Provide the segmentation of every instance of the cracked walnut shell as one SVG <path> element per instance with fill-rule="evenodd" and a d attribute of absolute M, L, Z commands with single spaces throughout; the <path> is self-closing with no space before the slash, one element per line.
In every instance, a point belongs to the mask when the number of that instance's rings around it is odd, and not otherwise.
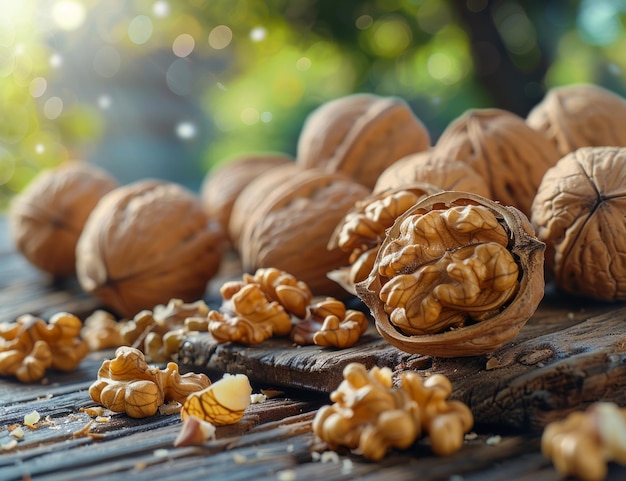
<path fill-rule="evenodd" d="M 74 274 L 76 265 L 75 252 L 76 245 L 87 218 L 102 196 L 117 187 L 117 181 L 101 169 L 78 161 L 64 164 L 59 167 L 41 172 L 26 188 L 12 200 L 9 210 L 9 221 L 10 233 L 18 251 L 24 255 L 33 265 L 42 270 L 58 276 L 68 276 Z"/>
<path fill-rule="evenodd" d="M 154 180 L 145 180 L 117 188 L 103 197 L 90 215 L 78 242 L 76 251 L 78 279 L 82 288 L 95 296 L 123 316 L 131 317 L 140 311 L 176 298 L 188 302 L 203 298 L 208 282 L 216 273 L 220 265 L 224 249 L 224 234 L 219 224 L 204 213 L 199 201 L 193 194 L 177 184 Z"/>
<path fill-rule="evenodd" d="M 371 189 L 382 171 L 395 161 L 409 154 L 427 149 L 430 144 L 430 136 L 422 122 L 414 115 L 407 103 L 398 98 L 359 93 L 339 98 L 321 105 L 307 117 L 298 140 L 296 163 L 306 168 L 320 168 L 330 172 L 342 172 Z"/>
<path fill-rule="evenodd" d="M 471 356 L 491 352 L 513 338 L 533 314 L 544 294 L 544 244 L 537 239 L 527 218 L 514 207 L 506 207 L 476 194 L 446 191 L 425 197 L 397 219 L 380 248 L 373 270 L 366 280 L 356 285 L 357 294 L 371 309 L 379 333 L 390 343 L 406 352 L 445 357 Z"/>
<path fill-rule="evenodd" d="M 626 208 L 626 148 L 614 147 L 582 147 L 564 157 L 546 173 L 534 200 L 531 219 L 540 240 L 546 243 L 546 264 L 554 276 L 554 282 L 557 287 L 569 293 L 603 301 L 615 301 L 626 300 L 626 249 L 623 244 L 626 237 L 626 221 L 624 215 Z"/>

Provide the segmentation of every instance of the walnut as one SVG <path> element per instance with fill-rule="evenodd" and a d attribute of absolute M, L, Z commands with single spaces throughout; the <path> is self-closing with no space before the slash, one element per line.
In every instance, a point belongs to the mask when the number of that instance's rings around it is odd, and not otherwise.
<path fill-rule="evenodd" d="M 202 298 L 208 283 L 220 266 L 224 248 L 224 235 L 218 223 L 205 215 L 198 199 L 185 189 L 175 184 L 156 180 L 146 180 L 120 187 L 106 194 L 89 216 L 77 245 L 77 275 L 82 288 L 95 296 L 123 316 L 131 317 L 143 309 L 149 309 L 172 298 L 190 301 Z"/>
<path fill-rule="evenodd" d="M 287 180 L 296 174 L 305 170 L 294 162 L 287 162 L 274 167 L 258 175 L 258 177 L 248 183 L 240 192 L 233 204 L 230 215 L 227 232 L 232 245 L 236 251 L 240 251 L 242 241 L 241 236 L 245 227 L 255 216 L 254 212 L 264 200 Z"/>
<path fill-rule="evenodd" d="M 51 317 L 47 323 L 42 319 L 29 314 L 18 317 L 15 323 L 0 324 L 0 375 L 15 375 L 19 381 L 26 383 L 36 381 L 43 378 L 48 368 L 69 371 L 76 369 L 78 365 L 87 354 L 89 349 L 86 343 L 80 339 L 80 334 L 82 323 L 76 316 L 65 312 L 60 312 Z"/>
<path fill-rule="evenodd" d="M 123 323 L 119 322 L 111 313 L 103 310 L 96 310 L 86 318 L 81 333 L 82 338 L 85 339 L 91 351 L 95 351 L 110 348 L 115 348 L 124 344 L 124 340 L 122 332 Z"/>
<path fill-rule="evenodd" d="M 588 407 L 585 412 L 573 412 L 563 420 L 550 423 L 544 429 L 541 441 L 542 454 L 551 459 L 556 469 L 564 476 L 573 476 L 585 481 L 600 481 L 606 478 L 608 472 L 607 463 L 614 461 L 626 466 L 626 409 L 620 409 L 616 404 L 607 402 L 596 402 Z"/>
<path fill-rule="evenodd" d="M 341 174 L 326 173 L 317 169 L 310 169 L 298 173 L 283 181 L 255 210 L 241 236 L 240 251 L 244 272 L 253 272 L 260 268 L 272 267 L 288 272 L 308 285 L 314 295 L 341 297 L 346 297 L 346 291 L 327 277 L 326 273 L 348 263 L 348 254 L 339 249 L 327 250 L 327 244 L 335 227 L 355 202 L 367 196 L 369 192 L 365 187 Z"/>
<path fill-rule="evenodd" d="M 242 275 L 244 283 L 258 283 L 269 300 L 279 302 L 285 310 L 301 318 L 306 317 L 306 310 L 312 298 L 311 292 L 307 284 L 297 279 L 292 275 L 284 271 L 271 267 L 258 269 L 253 276 L 246 273 Z"/>
<path fill-rule="evenodd" d="M 626 221 L 624 217 L 624 203 L 626 199 L 626 192 L 623 187 L 626 180 L 626 148 L 612 147 L 583 147 L 563 157 L 553 168 L 546 172 L 533 203 L 531 219 L 540 239 L 546 243 L 546 265 L 554 275 L 554 283 L 561 289 L 570 293 L 604 301 L 618 301 L 626 299 L 626 258 L 624 254 L 623 240 L 626 234 Z"/>
<path fill-rule="evenodd" d="M 303 127 L 298 141 L 296 162 L 306 168 L 321 168 L 329 172 L 342 172 L 371 189 L 382 171 L 393 162 L 409 154 L 424 150 L 430 146 L 430 136 L 424 125 L 412 112 L 409 106 L 403 100 L 393 97 L 382 97 L 371 94 L 353 94 L 333 100 L 321 105 L 308 116 Z"/>
<path fill-rule="evenodd" d="M 356 285 L 357 294 L 370 307 L 381 335 L 396 347 L 411 353 L 448 357 L 479 355 L 494 350 L 513 338 L 535 311 L 544 293 L 543 243 L 537 240 L 528 219 L 519 211 L 474 194 L 457 192 L 442 192 L 424 198 L 398 218 L 382 244 L 372 272 L 366 280 Z"/>
<path fill-rule="evenodd" d="M 526 121 L 529 126 L 544 134 L 551 140 L 558 150 L 561 157 L 581 147 L 594 146 L 621 146 L 626 147 L 626 133 L 622 127 L 626 122 L 626 99 L 614 93 L 595 85 L 580 84 L 557 87 L 550 89 L 542 101 L 531 110 L 527 117 Z"/>
<path fill-rule="evenodd" d="M 191 393 L 204 389 L 210 385 L 210 381 L 205 374 L 188 373 L 180 376 L 177 363 L 169 362 L 164 370 L 148 366 L 142 353 L 138 349 L 122 346 L 116 350 L 114 359 L 104 361 L 98 372 L 98 379 L 89 387 L 89 393 L 94 402 L 102 404 L 113 412 L 124 412 L 134 418 L 148 417 L 155 414 L 160 406 L 166 402 L 173 401 L 183 403 Z"/>
<path fill-rule="evenodd" d="M 356 202 L 353 208 L 348 211 L 341 222 L 337 225 L 328 242 L 328 249 L 338 248 L 350 254 L 348 266 L 343 266 L 327 273 L 328 277 L 338 283 L 348 292 L 355 295 L 355 284 L 364 280 L 372 269 L 380 245 L 385 237 L 387 229 L 392 226 L 395 220 L 422 197 L 440 191 L 440 189 L 430 184 L 419 184 L 410 184 L 396 188 L 391 188 L 381 192 L 371 194 L 367 197 Z"/>
<path fill-rule="evenodd" d="M 398 386 L 393 387 L 391 369 L 374 367 L 369 372 L 361 363 L 350 363 L 343 370 L 344 381 L 331 394 L 332 406 L 324 406 L 318 410 L 313 422 L 313 432 L 333 449 L 343 446 L 353 449 L 358 448 L 366 458 L 378 461 L 392 448 L 407 449 L 421 436 L 427 434 L 430 438 L 433 451 L 439 455 L 448 455 L 459 450 L 463 444 L 464 436 L 473 426 L 473 417 L 468 407 L 461 402 L 448 399 L 453 389 L 447 377 L 438 373 L 425 381 L 414 372 L 406 372 L 401 374 Z"/>
<path fill-rule="evenodd" d="M 293 162 L 292 158 L 285 154 L 275 153 L 277 154 L 253 154 L 239 156 L 224 162 L 215 167 L 207 173 L 201 187 L 201 198 L 203 207 L 206 213 L 220 223 L 224 231 L 227 232 L 231 213 L 235 202 L 241 191 L 252 181 L 265 172 L 274 167 Z"/>
<path fill-rule="evenodd" d="M 222 312 L 211 310 L 208 315 L 209 321 L 209 331 L 218 342 L 236 342 L 246 344 L 259 344 L 273 335 L 282 336 L 289 334 L 291 327 L 291 317 L 279 302 L 269 300 L 258 283 L 246 283 L 242 281 L 228 281 L 221 287 L 220 292 L 225 302 L 221 308 Z"/>
<path fill-rule="evenodd" d="M 291 331 L 290 336 L 295 343 L 301 345 L 307 345 L 314 344 L 325 347 L 330 346 L 340 348 L 345 348 L 353 346 L 367 330 L 368 320 L 362 312 L 351 309 L 346 309 L 345 303 L 333 298 L 327 298 L 308 306 L 309 315 L 305 319 L 294 326 Z"/>
<path fill-rule="evenodd" d="M 409 155 L 393 163 L 381 173 L 373 189 L 375 193 L 415 183 L 426 183 L 437 187 L 441 190 L 446 190 L 470 192 L 490 198 L 491 190 L 486 181 L 469 163 L 438 155 L 437 150 L 432 148 L 428 150 Z"/>
<path fill-rule="evenodd" d="M 10 233 L 18 251 L 22 254 L 35 266 L 54 275 L 67 276 L 75 273 L 75 250 L 78 239 L 88 216 L 102 196 L 117 186 L 116 180 L 100 169 L 83 162 L 71 162 L 56 168 L 43 171 L 19 194 L 14 197 L 8 210 Z"/>
<path fill-rule="evenodd" d="M 556 163 L 561 155 L 545 135 L 529 127 L 523 119 L 512 113 L 497 109 L 475 109 L 467 112 L 452 122 L 441 135 L 435 147 L 438 156 L 447 159 L 456 159 L 467 163 L 484 178 L 491 192 L 487 197 L 515 207 L 522 211 L 525 215 L 530 216 L 531 203 L 545 171 Z"/>
<path fill-rule="evenodd" d="M 217 426 L 237 423 L 243 416 L 246 409 L 250 404 L 252 391 L 248 378 L 243 374 L 227 375 L 204 389 L 189 395 L 183 404 L 181 415 L 183 422 L 189 417 L 195 417 Z"/>

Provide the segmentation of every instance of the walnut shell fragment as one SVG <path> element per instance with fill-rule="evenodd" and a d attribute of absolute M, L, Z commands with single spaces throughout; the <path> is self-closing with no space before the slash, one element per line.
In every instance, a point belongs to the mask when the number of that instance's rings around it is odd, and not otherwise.
<path fill-rule="evenodd" d="M 535 311 L 544 293 L 544 244 L 537 239 L 527 218 L 515 208 L 507 207 L 475 194 L 448 191 L 427 196 L 397 219 L 380 248 L 374 268 L 366 280 L 356 285 L 358 295 L 372 311 L 379 333 L 390 343 L 406 352 L 445 357 L 472 356 L 493 351 L 514 337 Z"/>
<path fill-rule="evenodd" d="M 117 187 L 117 181 L 103 170 L 86 163 L 75 161 L 42 172 L 19 194 L 14 197 L 8 210 L 10 233 L 18 251 L 24 255 L 32 264 L 42 270 L 58 276 L 68 276 L 74 274 L 76 265 L 75 250 L 77 242 L 88 216 L 102 196 Z"/>
<path fill-rule="evenodd" d="M 471 109 L 456 119 L 443 132 L 434 148 L 439 156 L 448 159 L 456 159 L 467 163 L 484 178 L 490 189 L 488 198 L 519 208 L 526 216 L 530 216 L 531 203 L 545 171 L 556 163 L 560 157 L 556 148 L 545 135 L 529 127 L 523 119 L 512 113 L 498 109 Z"/>
<path fill-rule="evenodd" d="M 203 298 L 208 282 L 218 271 L 224 250 L 224 234 L 217 222 L 211 219 L 203 212 L 200 202 L 193 194 L 177 184 L 154 180 L 145 180 L 117 188 L 103 197 L 90 215 L 78 242 L 76 251 L 78 279 L 82 288 L 96 297 L 123 316 L 132 317 L 138 312 L 175 298 L 188 302 Z"/>
<path fill-rule="evenodd" d="M 367 196 L 369 192 L 367 188 L 342 174 L 324 172 L 318 169 L 310 169 L 298 173 L 283 181 L 254 211 L 241 236 L 240 253 L 244 272 L 253 272 L 260 268 L 273 267 L 289 273 L 307 284 L 314 295 L 339 297 L 346 296 L 346 292 L 326 276 L 327 272 L 348 263 L 348 254 L 339 249 L 327 250 L 327 244 L 335 227 L 355 202 Z"/>
<path fill-rule="evenodd" d="M 526 121 L 529 126 L 547 136 L 557 148 L 561 157 L 581 147 L 594 146 L 617 146 L 626 147 L 626 132 L 623 127 L 626 122 L 626 99 L 610 91 L 598 86 L 589 84 L 579 84 L 551 88 L 541 102 L 534 107 L 528 115 Z"/>
<path fill-rule="evenodd" d="M 124 412 L 135 419 L 154 415 L 160 406 L 169 401 L 175 401 L 182 404 L 191 393 L 204 389 L 210 385 L 210 381 L 206 375 L 193 373 L 180 374 L 176 363 L 169 362 L 164 370 L 149 366 L 145 361 L 144 355 L 138 349 L 122 346 L 116 350 L 114 359 L 104 361 L 98 372 L 98 379 L 90 386 L 89 391 L 90 396 L 94 401 L 103 405 L 114 412 Z"/>
<path fill-rule="evenodd" d="M 546 265 L 554 275 L 554 282 L 557 287 L 567 292 L 598 300 L 609 301 L 626 300 L 626 221 L 624 214 L 626 210 L 626 147 L 582 147 L 564 157 L 545 174 L 533 204 L 531 219 L 540 240 L 546 243 Z"/>
<path fill-rule="evenodd" d="M 224 162 L 208 172 L 203 181 L 200 194 L 203 207 L 206 213 L 220 223 L 224 231 L 227 232 L 231 213 L 235 202 L 240 193 L 246 186 L 260 175 L 274 167 L 293 161 L 291 157 L 285 154 L 259 153 L 239 156 Z"/>
<path fill-rule="evenodd" d="M 18 317 L 15 323 L 0 323 L 0 376 L 15 375 L 19 381 L 26 383 L 37 381 L 43 378 L 48 368 L 69 371 L 74 370 L 88 353 L 89 349 L 87 345 L 80 337 L 82 322 L 75 316 L 65 312 L 60 312 L 51 317 L 47 323 L 42 319 L 29 314 Z"/>
<path fill-rule="evenodd" d="M 372 94 L 353 94 L 333 100 L 321 105 L 308 116 L 303 127 L 298 141 L 296 162 L 306 168 L 320 168 L 330 172 L 342 172 L 371 189 L 382 171 L 395 161 L 409 154 L 427 149 L 430 144 L 430 136 L 424 125 L 413 113 L 408 105 L 401 99 L 393 97 L 382 97 Z"/>
<path fill-rule="evenodd" d="M 574 476 L 583 481 L 601 481 L 607 478 L 608 470 L 608 462 L 615 462 L 626 466 L 626 410 L 613 403 L 605 402 L 596 402 L 588 407 L 584 412 L 573 412 L 561 421 L 556 421 L 547 425 L 543 432 L 541 442 L 541 449 L 544 456 L 550 458 L 558 472 L 565 476 Z"/>

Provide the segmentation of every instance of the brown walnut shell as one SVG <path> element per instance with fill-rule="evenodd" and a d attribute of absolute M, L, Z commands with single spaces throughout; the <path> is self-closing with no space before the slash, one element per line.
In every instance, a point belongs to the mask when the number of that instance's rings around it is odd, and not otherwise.
<path fill-rule="evenodd" d="M 298 141 L 296 162 L 305 168 L 321 168 L 331 172 L 342 172 L 371 189 L 382 171 L 393 162 L 409 154 L 427 149 L 430 144 L 430 136 L 422 122 L 415 116 L 406 102 L 396 97 L 382 97 L 372 94 L 353 94 L 324 103 L 311 113 L 306 120 Z"/>
<path fill-rule="evenodd" d="M 528 115 L 526 121 L 529 126 L 543 133 L 551 140 L 558 150 L 562 157 L 580 147 L 593 146 L 626 146 L 626 99 L 614 93 L 595 85 L 580 84 L 558 87 L 550 89 L 542 101 L 534 107 Z"/>
<path fill-rule="evenodd" d="M 356 285 L 357 294 L 371 310 L 379 333 L 391 344 L 405 352 L 444 357 L 456 357 L 480 355 L 493 351 L 515 337 L 535 311 L 544 294 L 544 267 L 543 262 L 544 244 L 537 239 L 527 218 L 517 209 L 499 204 L 476 194 L 445 191 L 424 198 L 397 219 L 380 248 L 374 268 L 366 280 Z M 426 236 L 427 243 L 407 245 L 402 253 L 405 257 L 399 265 L 394 266 L 394 273 L 390 274 L 388 260 L 399 240 L 407 233 L 402 230 L 413 220 L 435 215 L 442 217 L 456 215 L 462 221 L 464 210 L 475 209 L 498 223 L 490 227 L 494 232 L 486 231 L 486 237 L 499 236 L 498 256 L 485 259 L 484 267 L 491 263 L 490 280 L 497 283 L 501 267 L 511 269 L 502 259 L 509 258 L 517 265 L 516 286 L 512 285 L 509 296 L 502 304 L 470 306 L 467 312 L 444 308 L 440 311 L 456 317 L 454 325 L 429 334 L 408 334 L 397 327 L 381 295 L 394 282 L 404 276 L 409 278 L 434 269 L 443 260 L 452 256 L 465 257 L 466 250 L 490 247 L 494 242 L 481 242 L 481 232 L 468 216 L 467 222 L 458 222 L 456 233 L 445 229 L 446 225 L 433 223 L 429 228 L 434 231 Z M 461 300 L 471 286 L 472 273 L 467 277 L 461 276 L 455 289 Z M 425 293 L 429 299 L 430 307 L 444 303 L 435 295 L 445 282 L 441 282 L 432 289 Z M 490 292 L 481 287 L 476 294 L 478 301 L 490 302 Z M 474 259 L 468 257 L 466 262 L 456 263 L 467 273 L 475 264 Z M 476 319 L 471 319 L 472 310 L 478 307 L 485 308 Z M 452 264 L 448 264 L 448 273 L 445 266 L 436 276 L 451 274 Z M 420 298 L 415 305 L 406 304 L 406 313 L 419 306 Z"/>
<path fill-rule="evenodd" d="M 145 180 L 117 188 L 104 196 L 90 215 L 77 244 L 77 275 L 82 288 L 102 300 L 105 304 L 124 316 L 132 317 L 141 310 L 153 308 L 174 298 L 187 302 L 195 301 L 202 297 L 209 281 L 219 269 L 224 249 L 224 235 L 218 223 L 205 214 L 198 199 L 190 192 L 177 184 L 154 180 Z"/>
<path fill-rule="evenodd" d="M 489 198 L 517 208 L 529 217 L 533 198 L 546 170 L 554 165 L 560 157 L 556 148 L 545 135 L 529 127 L 523 119 L 512 113 L 498 109 L 473 109 L 454 120 L 441 135 L 435 147 L 439 155 L 445 158 L 456 159 L 466 162 L 485 179 L 491 191 Z"/>
<path fill-rule="evenodd" d="M 381 173 L 372 191 L 377 192 L 400 187 L 404 185 L 415 183 L 427 183 L 435 186 L 442 190 L 470 192 L 489 198 L 491 191 L 484 178 L 475 171 L 468 163 L 453 159 L 448 159 L 437 155 L 436 149 L 431 149 L 409 155 L 393 163 Z"/>
<path fill-rule="evenodd" d="M 531 219 L 539 237 L 546 245 L 546 265 L 553 272 L 555 285 L 566 292 L 604 301 L 626 301 L 626 217 L 626 147 L 582 147 L 564 157 L 546 173 L 534 201 Z"/>
<path fill-rule="evenodd" d="M 354 203 L 368 195 L 369 189 L 340 173 L 330 173 L 317 169 L 307 169 L 283 181 L 254 211 L 242 233 L 240 254 L 245 272 L 254 272 L 260 268 L 273 267 L 287 272 L 308 285 L 314 295 L 345 297 L 347 292 L 327 277 L 325 273 L 348 263 L 349 254 L 338 248 L 327 250 L 327 244 L 335 227 Z"/>
<path fill-rule="evenodd" d="M 89 214 L 103 195 L 117 187 L 117 181 L 103 170 L 85 163 L 76 161 L 40 173 L 26 188 L 12 200 L 9 211 L 9 220 L 10 232 L 17 249 L 35 266 L 54 275 L 65 276 L 75 274 L 75 252 L 76 244 Z"/>
<path fill-rule="evenodd" d="M 263 173 L 274 167 L 293 161 L 293 159 L 285 154 L 263 154 L 259 153 L 239 156 L 223 163 L 210 170 L 205 177 L 201 189 L 201 199 L 205 212 L 220 223 L 224 231 L 227 232 L 230 216 L 235 202 L 241 191 L 252 181 Z"/>

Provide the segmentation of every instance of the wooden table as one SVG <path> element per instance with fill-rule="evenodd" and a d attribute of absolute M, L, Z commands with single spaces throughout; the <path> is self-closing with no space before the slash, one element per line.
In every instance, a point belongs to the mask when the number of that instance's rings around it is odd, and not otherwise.
<path fill-rule="evenodd" d="M 384 479 L 391 481 L 425 479 L 456 481 L 485 480 L 557 480 L 561 478 L 539 451 L 540 428 L 549 420 L 586 405 L 599 397 L 623 403 L 624 360 L 614 346 L 606 354 L 601 346 L 580 347 L 581 332 L 601 323 L 624 324 L 623 306 L 591 305 L 555 294 L 549 297 L 517 341 L 491 356 L 458 360 L 444 360 L 408 355 L 385 344 L 372 328 L 356 348 L 344 352 L 312 347 L 297 350 L 281 339 L 256 348 L 215 345 L 205 338 L 188 340 L 180 351 L 181 370 L 205 371 L 213 380 L 223 372 L 243 372 L 249 376 L 256 392 L 263 388 L 274 388 L 280 395 L 249 407 L 241 423 L 217 429 L 217 439 L 199 446 L 176 448 L 172 446 L 182 424 L 178 415 L 157 415 L 139 420 L 112 413 L 108 422 L 94 423 L 88 433 L 80 432 L 91 420 L 84 409 L 95 405 L 87 393 L 103 360 L 114 356 L 112 351 L 92 352 L 73 373 L 49 372 L 41 383 L 22 384 L 12 378 L 0 378 L 0 446 L 10 441 L 8 426 L 22 423 L 25 415 L 36 410 L 42 417 L 35 430 L 24 426 L 24 436 L 12 450 L 0 450 L 0 480 L 49 480 L 120 479 L 125 476 L 137 480 L 229 479 L 234 480 L 319 480 Z M 398 372 L 410 368 L 424 373 L 441 372 L 448 374 L 456 387 L 453 396 L 467 402 L 476 413 L 477 423 L 459 453 L 443 458 L 431 454 L 427 439 L 420 440 L 409 450 L 391 453 L 379 462 L 369 462 L 353 452 L 343 451 L 334 456 L 310 429 L 318 406 L 329 403 L 328 394 L 340 381 L 342 365 L 357 359 L 370 366 L 387 364 Z M 5 219 L 0 216 L 0 322 L 12 322 L 19 314 L 30 313 L 46 318 L 59 311 L 69 311 L 83 318 L 102 305 L 82 292 L 74 280 L 56 284 L 28 264 L 10 245 Z M 609 480 L 626 479 L 626 468 L 610 464 Z M 602 390 L 579 387 L 601 376 L 606 380 Z M 590 367 L 581 375 L 572 375 L 572 362 Z M 212 294 L 221 280 L 216 279 L 207 293 L 208 304 L 216 302 Z M 565 339 L 570 349 L 565 349 L 553 337 Z"/>

